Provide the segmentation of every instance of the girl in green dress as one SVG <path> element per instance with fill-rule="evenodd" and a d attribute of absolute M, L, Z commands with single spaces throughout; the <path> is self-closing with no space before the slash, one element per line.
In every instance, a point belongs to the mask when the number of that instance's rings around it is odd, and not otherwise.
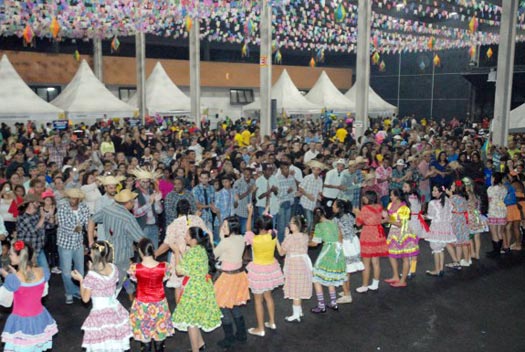
<path fill-rule="evenodd" d="M 176 309 L 173 314 L 172 318 L 175 328 L 182 331 L 188 331 L 193 352 L 201 351 L 205 351 L 205 345 L 200 330 L 209 332 L 215 329 L 221 325 L 221 312 L 216 300 L 212 279 L 210 273 L 215 269 L 215 260 L 209 236 L 198 227 L 190 227 L 185 238 L 186 242 L 190 248 L 185 254 L 183 258 L 179 260 L 178 246 L 171 247 L 177 259 L 176 268 L 177 274 L 184 275 L 182 291 L 178 299 L 178 304 Z"/>
<path fill-rule="evenodd" d="M 313 281 L 318 301 L 318 305 L 311 309 L 312 313 L 325 313 L 327 307 L 337 311 L 338 307 L 336 300 L 336 291 L 335 287 L 340 286 L 347 280 L 345 256 L 342 247 L 342 235 L 337 224 L 326 218 L 326 214 L 322 208 L 317 208 L 314 210 L 315 224 L 315 228 L 313 237 L 309 244 L 310 247 L 315 247 L 324 242 L 323 247 L 314 265 L 313 272 Z M 323 285 L 329 287 L 330 303 L 325 305 L 323 289 Z"/>

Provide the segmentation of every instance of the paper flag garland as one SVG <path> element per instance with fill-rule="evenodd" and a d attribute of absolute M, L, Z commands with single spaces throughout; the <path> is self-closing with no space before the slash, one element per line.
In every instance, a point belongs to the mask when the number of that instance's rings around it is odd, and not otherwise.
<path fill-rule="evenodd" d="M 34 35 L 32 28 L 28 25 L 26 25 L 25 29 L 24 27 L 23 35 L 24 43 L 27 45 L 31 45 Z"/>
<path fill-rule="evenodd" d="M 50 25 L 50 30 L 53 37 L 54 38 L 56 39 L 60 31 L 60 26 L 56 18 L 57 17 L 53 17 L 53 18 Z"/>
<path fill-rule="evenodd" d="M 440 58 L 438 54 L 435 54 L 433 61 L 434 67 L 439 67 L 441 63 L 441 62 Z"/>
<path fill-rule="evenodd" d="M 486 53 L 486 55 L 489 60 L 491 59 L 493 55 L 493 51 L 492 48 L 489 47 Z"/>
<path fill-rule="evenodd" d="M 376 51 L 372 56 L 372 63 L 375 65 L 377 65 L 380 59 L 380 56 L 378 52 Z"/>
<path fill-rule="evenodd" d="M 335 14 L 335 18 L 336 22 L 340 23 L 344 21 L 346 17 L 347 13 L 345 7 L 344 8 L 342 1 L 338 6 L 336 11 Z"/>
<path fill-rule="evenodd" d="M 383 59 L 379 65 L 379 70 L 380 72 L 384 72 L 386 69 L 386 65 Z"/>
<path fill-rule="evenodd" d="M 112 41 L 111 44 L 111 48 L 112 52 L 117 52 L 120 46 L 120 42 L 117 36 L 115 36 Z"/>
<path fill-rule="evenodd" d="M 186 16 L 185 21 L 185 26 L 186 32 L 188 32 L 189 33 L 192 27 L 192 20 L 190 16 Z"/>
<path fill-rule="evenodd" d="M 421 71 L 424 71 L 426 67 L 425 63 L 424 62 L 420 62 L 419 67 Z"/>
<path fill-rule="evenodd" d="M 316 67 L 316 63 L 313 57 L 312 57 L 309 63 L 309 66 L 312 68 Z"/>
<path fill-rule="evenodd" d="M 80 54 L 78 50 L 75 50 L 74 55 L 73 54 L 74 59 L 78 62 L 80 62 L 81 56 L 80 58 Z"/>
<path fill-rule="evenodd" d="M 471 33 L 475 33 L 476 32 L 478 28 L 479 22 L 476 16 L 474 16 L 469 23 L 469 29 Z"/>
<path fill-rule="evenodd" d="M 470 47 L 469 51 L 469 55 L 471 60 L 475 60 L 477 52 L 477 49 L 475 45 L 474 45 Z"/>
<path fill-rule="evenodd" d="M 250 53 L 248 44 L 249 43 L 245 42 L 241 50 L 241 53 L 243 58 L 245 57 L 249 57 Z"/>
<path fill-rule="evenodd" d="M 274 56 L 274 63 L 277 64 L 281 64 L 282 62 L 282 56 L 280 50 L 277 50 Z"/>

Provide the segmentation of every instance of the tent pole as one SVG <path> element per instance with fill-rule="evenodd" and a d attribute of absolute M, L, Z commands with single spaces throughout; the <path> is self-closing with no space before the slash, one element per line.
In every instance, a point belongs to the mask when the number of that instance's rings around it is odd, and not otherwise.
<path fill-rule="evenodd" d="M 201 116 L 200 103 L 200 98 L 201 94 L 200 89 L 200 23 L 199 18 L 194 18 L 190 32 L 189 40 L 190 60 L 190 88 L 191 110 L 191 116 L 196 125 L 199 126 Z"/>
<path fill-rule="evenodd" d="M 399 61 L 398 72 L 398 78 L 397 97 L 397 106 L 399 110 L 400 102 L 400 95 L 401 77 L 401 66 L 402 58 L 402 54 L 400 51 L 399 56 L 399 58 L 398 63 Z"/>
<path fill-rule="evenodd" d="M 137 85 L 137 101 L 138 105 L 139 115 L 142 120 L 143 125 L 145 125 L 146 109 L 146 102 L 145 79 L 145 34 L 142 32 L 137 32 L 135 37 L 136 55 L 136 63 Z"/>
<path fill-rule="evenodd" d="M 94 73 L 97 78 L 103 83 L 103 60 L 102 43 L 102 39 L 96 36 L 93 40 L 94 56 L 93 54 L 94 66 Z"/>
<path fill-rule="evenodd" d="M 432 119 L 433 117 L 433 105 L 434 95 L 435 77 L 435 66 L 433 62 L 432 61 L 432 66 L 433 68 L 432 73 L 431 90 L 430 109 L 430 114 L 429 118 Z"/>
<path fill-rule="evenodd" d="M 261 104 L 260 109 L 260 129 L 261 137 L 266 135 L 271 136 L 271 93 L 272 65 L 271 46 L 272 36 L 271 13 L 271 7 L 268 2 L 268 0 L 261 0 L 260 34 L 261 38 L 260 55 L 260 100 Z"/>
<path fill-rule="evenodd" d="M 356 86 L 357 90 L 356 95 L 356 138 L 363 136 L 364 132 L 368 129 L 368 107 L 370 75 L 370 59 L 369 55 L 371 27 L 372 7 L 372 0 L 359 0 L 358 5 L 358 35 L 357 39 Z"/>

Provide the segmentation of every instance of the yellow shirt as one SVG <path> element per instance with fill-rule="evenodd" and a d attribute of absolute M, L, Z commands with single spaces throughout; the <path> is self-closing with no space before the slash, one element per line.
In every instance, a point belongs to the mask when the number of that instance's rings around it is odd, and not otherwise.
<path fill-rule="evenodd" d="M 248 146 L 250 143 L 250 139 L 252 136 L 252 135 L 249 130 L 245 130 L 241 133 L 243 146 Z"/>
<path fill-rule="evenodd" d="M 339 142 L 343 143 L 345 140 L 348 134 L 347 130 L 343 128 L 338 128 L 336 132 L 336 138 L 337 138 Z"/>
<path fill-rule="evenodd" d="M 242 137 L 240 133 L 236 133 L 234 137 L 234 139 L 237 143 L 239 147 L 242 147 L 243 146 L 243 142 Z"/>
<path fill-rule="evenodd" d="M 252 247 L 253 253 L 253 263 L 260 265 L 269 265 L 274 263 L 275 259 L 274 255 L 276 244 L 276 238 L 272 238 L 271 234 L 262 234 L 260 235 L 255 235 L 253 239 Z"/>

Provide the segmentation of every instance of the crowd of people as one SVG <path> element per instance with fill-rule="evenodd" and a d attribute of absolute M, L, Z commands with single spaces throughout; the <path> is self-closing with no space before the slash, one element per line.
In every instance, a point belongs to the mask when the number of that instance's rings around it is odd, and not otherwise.
<path fill-rule="evenodd" d="M 465 122 L 391 117 L 371 120 L 371 126 L 362 137 L 354 138 L 351 118 L 326 117 L 321 120 L 288 120 L 267 136 L 261 136 L 257 122 L 247 119 L 220 121 L 215 129 L 181 121 L 168 125 L 130 126 L 122 122 L 102 121 L 90 127 L 82 125 L 62 131 L 29 123 L 11 128 L 2 123 L 0 165 L 0 238 L 2 242 L 0 304 L 13 307 L 2 334 L 5 351 L 43 351 L 52 348 L 52 338 L 58 331 L 56 322 L 40 300 L 48 293 L 50 274 L 61 275 L 67 304 L 92 301 L 92 310 L 82 326 L 84 333 L 82 347 L 89 351 L 129 351 L 131 338 L 139 342 L 142 351 L 165 351 L 165 342 L 176 330 L 188 332 L 193 352 L 207 349 L 202 334 L 222 326 L 225 336 L 218 344 L 224 349 L 246 341 L 248 334 L 263 338 L 266 331 L 278 329 L 272 292 L 281 285 L 292 306 L 286 321 L 300 323 L 304 316 L 302 301 L 314 296 L 317 302 L 309 314 L 324 314 L 352 301 L 352 292 L 363 294 L 381 288 L 381 279 L 393 289 L 404 289 L 417 274 L 418 257 L 432 255 L 435 265 L 422 271 L 430 277 L 442 278 L 447 270 L 463 270 L 482 258 L 481 241 L 491 239 L 493 249 L 485 255 L 494 258 L 522 249 L 522 223 L 525 219 L 525 136 L 512 135 L 506 147 L 491 145 L 487 118 L 477 125 Z M 252 291 L 257 325 L 247 329 L 242 306 L 249 302 Z M 381 257 L 389 257 L 392 275 L 381 278 Z M 117 299 L 123 288 L 132 302 L 129 313 Z M 176 307 L 169 308 L 165 287 L 174 288 Z M 361 286 L 351 289 L 351 278 L 361 271 Z M 320 246 L 320 250 L 313 264 L 308 249 Z M 421 241 L 427 241 L 431 251 L 420 250 Z"/>

